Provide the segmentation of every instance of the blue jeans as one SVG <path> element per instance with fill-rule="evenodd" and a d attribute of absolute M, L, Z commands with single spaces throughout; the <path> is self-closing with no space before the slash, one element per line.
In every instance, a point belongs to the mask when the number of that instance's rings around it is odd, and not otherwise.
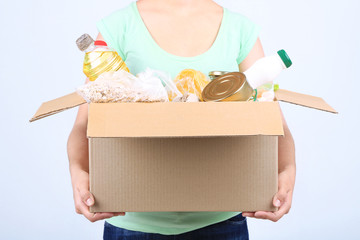
<path fill-rule="evenodd" d="M 216 240 L 249 240 L 246 218 L 239 214 L 227 220 L 185 233 L 176 235 L 166 235 L 133 231 L 117 227 L 105 222 L 104 233 L 104 240 L 209 240 L 207 239 Z"/>

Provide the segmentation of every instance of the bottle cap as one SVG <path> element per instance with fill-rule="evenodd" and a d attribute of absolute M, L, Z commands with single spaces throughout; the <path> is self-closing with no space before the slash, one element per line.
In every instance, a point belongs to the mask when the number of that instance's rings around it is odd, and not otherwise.
<path fill-rule="evenodd" d="M 80 36 L 76 41 L 76 43 L 78 47 L 80 50 L 81 51 L 85 51 L 94 41 L 89 34 L 84 34 Z"/>
<path fill-rule="evenodd" d="M 292 65 L 292 62 L 290 58 L 286 52 L 285 50 L 280 50 L 277 52 L 280 57 L 285 65 L 287 69 L 288 68 Z"/>
<path fill-rule="evenodd" d="M 98 41 L 95 41 L 94 45 L 97 46 L 107 46 L 106 42 L 101 40 L 96 40 Z"/>

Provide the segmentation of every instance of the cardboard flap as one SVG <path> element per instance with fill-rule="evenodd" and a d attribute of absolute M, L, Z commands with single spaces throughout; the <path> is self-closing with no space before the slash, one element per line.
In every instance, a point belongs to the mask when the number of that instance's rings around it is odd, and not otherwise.
<path fill-rule="evenodd" d="M 322 98 L 304 94 L 302 94 L 286 90 L 280 89 L 275 92 L 276 100 L 295 104 L 307 107 L 325 111 L 333 113 L 337 113 L 337 111 L 333 109 L 330 105 L 325 102 Z"/>
<path fill-rule="evenodd" d="M 281 115 L 279 106 L 277 102 L 216 102 L 178 103 L 171 102 L 167 103 L 91 103 L 89 107 L 88 130 L 88 137 L 186 137 L 209 136 L 228 136 L 251 135 L 283 135 L 283 131 Z"/>
<path fill-rule="evenodd" d="M 59 98 L 46 102 L 42 103 L 42 104 L 35 114 L 30 120 L 30 122 L 32 122 L 45 117 L 55 114 L 60 112 L 80 105 L 86 103 L 86 101 L 79 95 L 75 92 L 70 94 L 69 94 Z"/>

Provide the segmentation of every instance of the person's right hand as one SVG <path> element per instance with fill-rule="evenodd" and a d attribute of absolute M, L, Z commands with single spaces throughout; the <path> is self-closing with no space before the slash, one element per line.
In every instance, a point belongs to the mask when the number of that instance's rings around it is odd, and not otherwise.
<path fill-rule="evenodd" d="M 89 174 L 82 170 L 77 170 L 75 171 L 71 171 L 72 179 L 73 190 L 73 194 L 75 205 L 76 213 L 84 215 L 89 221 L 94 222 L 105 219 L 120 215 L 124 216 L 126 214 L 123 212 L 112 213 L 110 212 L 94 213 L 90 213 L 89 208 L 90 206 L 94 205 L 95 201 L 94 197 L 89 191 Z"/>

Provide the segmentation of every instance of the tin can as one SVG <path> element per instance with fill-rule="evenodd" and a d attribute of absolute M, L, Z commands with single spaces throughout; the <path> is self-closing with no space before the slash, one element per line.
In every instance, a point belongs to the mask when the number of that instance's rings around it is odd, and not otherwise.
<path fill-rule="evenodd" d="M 202 97 L 204 101 L 213 101 L 217 102 L 222 101 L 248 101 L 252 97 L 253 93 L 253 89 L 247 81 L 246 77 L 243 73 L 239 72 L 231 72 L 216 78 L 207 85 L 204 89 L 202 93 Z"/>
<path fill-rule="evenodd" d="M 210 73 L 208 74 L 211 80 L 215 80 L 214 79 L 230 72 L 224 71 L 210 71 L 212 72 L 208 72 Z"/>

